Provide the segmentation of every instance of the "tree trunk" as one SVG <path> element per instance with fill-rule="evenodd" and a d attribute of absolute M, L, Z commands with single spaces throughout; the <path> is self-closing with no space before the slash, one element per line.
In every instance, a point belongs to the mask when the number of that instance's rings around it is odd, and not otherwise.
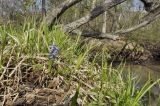
<path fill-rule="evenodd" d="M 106 32 L 107 27 L 106 29 L 107 25 L 106 27 L 107 23 L 107 19 L 106 21 L 107 17 L 107 12 L 104 12 L 103 17 L 103 22 L 102 29 L 102 33 L 106 33 Z"/>

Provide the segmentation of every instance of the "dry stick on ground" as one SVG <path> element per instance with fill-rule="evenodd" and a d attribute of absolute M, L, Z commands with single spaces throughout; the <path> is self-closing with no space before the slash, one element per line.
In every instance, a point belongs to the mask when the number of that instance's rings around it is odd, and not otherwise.
<path fill-rule="evenodd" d="M 90 85 L 79 79 L 75 76 L 72 75 L 71 77 L 83 84 L 90 89 L 92 89 L 94 88 Z"/>
<path fill-rule="evenodd" d="M 14 69 L 15 70 L 11 70 L 13 71 L 9 74 L 9 77 L 13 77 L 12 76 L 18 68 L 19 67 L 20 67 L 22 63 L 26 60 L 26 57 L 23 57 L 23 58 Z"/>
<path fill-rule="evenodd" d="M 4 92 L 2 105 L 3 106 L 5 105 L 6 97 L 6 89 Z"/>
<path fill-rule="evenodd" d="M 35 59 L 48 60 L 48 59 L 44 57 L 38 57 L 40 56 L 33 57 L 26 56 L 22 57 L 22 59 L 18 64 L 12 71 L 9 75 L 10 78 L 15 72 L 23 63 L 26 59 L 31 58 Z"/>
<path fill-rule="evenodd" d="M 12 57 L 13 59 L 12 55 L 16 46 L 17 45 L 14 45 L 10 54 L 10 57 L 8 62 L 5 68 L 4 69 L 4 70 L 1 76 L 0 77 L 0 82 L 2 80 L 4 76 L 7 71 L 9 66 L 12 61 Z"/>
<path fill-rule="evenodd" d="M 13 57 L 11 55 L 9 59 L 9 60 L 6 67 L 5 67 L 3 72 L 0 77 L 0 82 L 4 77 L 5 73 L 6 73 L 11 62 Z"/>
<path fill-rule="evenodd" d="M 80 90 L 80 92 L 87 96 L 88 96 L 95 101 L 97 100 L 95 96 L 97 95 L 92 92 L 89 92 L 84 89 L 81 87 Z"/>

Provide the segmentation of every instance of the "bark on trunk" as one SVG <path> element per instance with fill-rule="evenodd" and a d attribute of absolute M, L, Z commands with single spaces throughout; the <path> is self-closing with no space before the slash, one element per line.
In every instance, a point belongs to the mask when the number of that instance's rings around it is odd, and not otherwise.
<path fill-rule="evenodd" d="M 107 12 L 104 12 L 103 17 L 103 22 L 102 29 L 102 33 L 106 33 L 106 28 L 107 30 L 106 26 L 107 28 L 106 24 L 107 26 Z"/>

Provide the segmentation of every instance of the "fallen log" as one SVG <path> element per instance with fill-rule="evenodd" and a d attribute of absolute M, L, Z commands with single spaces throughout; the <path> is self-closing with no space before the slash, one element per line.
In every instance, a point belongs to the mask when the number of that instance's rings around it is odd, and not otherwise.
<path fill-rule="evenodd" d="M 111 55 L 110 59 L 113 60 L 113 59 L 117 61 L 121 61 L 125 59 L 125 60 L 130 61 L 146 61 L 152 59 L 152 55 L 151 52 L 144 48 L 139 44 L 133 41 L 127 41 L 123 38 L 118 40 L 102 39 L 90 38 L 86 38 L 85 40 L 84 38 L 83 44 L 87 44 L 91 46 L 93 46 L 93 48 L 90 53 L 91 55 L 95 56 L 97 52 L 98 53 L 102 53 L 102 51 L 106 51 Z"/>

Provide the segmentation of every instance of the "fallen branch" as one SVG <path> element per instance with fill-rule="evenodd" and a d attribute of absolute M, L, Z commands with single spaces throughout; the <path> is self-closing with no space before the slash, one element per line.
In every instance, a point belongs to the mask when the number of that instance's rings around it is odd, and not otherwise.
<path fill-rule="evenodd" d="M 87 37 L 100 38 L 105 39 L 105 38 L 109 39 L 116 40 L 120 37 L 116 35 L 119 35 L 129 33 L 136 30 L 144 27 L 151 23 L 159 17 L 160 11 L 160 5 L 151 10 L 150 11 L 144 18 L 141 19 L 143 20 L 139 22 L 141 23 L 127 29 L 125 29 L 119 30 L 113 33 L 114 34 L 109 33 L 93 32 L 82 31 L 76 30 L 76 29 L 85 24 L 94 19 L 98 16 L 102 14 L 106 11 L 115 6 L 120 4 L 127 0 L 109 0 L 111 1 L 106 1 L 103 5 L 95 7 L 90 13 L 83 17 L 73 22 L 63 26 L 63 28 L 64 32 L 69 33 L 71 33 L 81 35 Z M 47 19 L 48 17 L 47 23 L 50 27 L 52 26 L 56 18 L 60 18 L 58 17 L 69 8 L 82 0 L 69 0 L 59 6 L 59 8 L 53 9 L 51 13 L 49 15 L 48 13 Z M 59 10 L 56 10 L 57 9 Z"/>
<path fill-rule="evenodd" d="M 108 39 L 115 40 L 119 39 L 119 36 L 108 33 L 95 32 L 93 31 L 94 32 L 86 31 L 75 30 L 71 32 L 73 36 L 74 35 L 80 35 L 86 37 L 90 37 L 100 39 Z"/>
<path fill-rule="evenodd" d="M 98 16 L 102 14 L 106 11 L 112 8 L 113 7 L 114 7 L 119 4 L 120 4 L 125 1 L 127 0 L 111 0 L 106 2 L 103 4 L 103 5 L 95 7 L 90 13 L 83 17 L 73 22 L 66 25 L 65 24 L 63 30 L 66 32 L 71 32 L 76 29 L 85 24 L 94 19 Z"/>
<path fill-rule="evenodd" d="M 141 24 L 138 24 L 132 27 L 127 29 L 121 30 L 116 31 L 114 34 L 124 34 L 129 33 L 144 27 L 155 21 L 160 15 L 160 5 L 158 6 L 147 14 L 140 23 Z"/>
<path fill-rule="evenodd" d="M 90 37 L 101 38 L 105 38 L 109 39 L 116 40 L 120 37 L 118 36 L 117 35 L 129 33 L 144 27 L 155 21 L 160 15 L 160 5 L 158 6 L 154 9 L 149 12 L 144 18 L 141 19 L 143 19 L 140 24 L 138 24 L 132 27 L 127 29 L 121 30 L 116 31 L 114 34 L 110 34 L 106 33 L 104 34 L 105 33 L 95 32 L 82 32 L 81 35 L 83 36 Z"/>

